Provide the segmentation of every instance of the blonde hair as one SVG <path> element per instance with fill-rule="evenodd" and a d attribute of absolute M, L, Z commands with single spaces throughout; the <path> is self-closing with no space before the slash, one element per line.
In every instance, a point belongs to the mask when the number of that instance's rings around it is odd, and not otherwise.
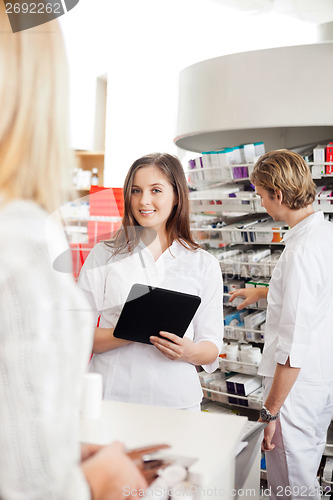
<path fill-rule="evenodd" d="M 0 108 L 1 112 L 0 125 L 0 193 L 6 197 L 32 200 L 50 212 L 58 207 L 69 197 L 70 177 L 74 161 L 73 152 L 69 149 L 68 138 L 68 95 L 67 64 L 62 36 L 57 21 L 53 21 L 39 27 L 16 33 L 12 33 L 3 2 L 0 2 Z"/>
<path fill-rule="evenodd" d="M 281 190 L 283 197 L 283 203 L 293 210 L 297 210 L 305 207 L 309 205 L 314 201 L 316 193 L 309 166 L 299 154 L 285 149 L 282 149 L 269 152 L 261 156 L 258 160 L 250 177 L 252 183 L 267 190 L 272 197 L 276 191 Z"/>

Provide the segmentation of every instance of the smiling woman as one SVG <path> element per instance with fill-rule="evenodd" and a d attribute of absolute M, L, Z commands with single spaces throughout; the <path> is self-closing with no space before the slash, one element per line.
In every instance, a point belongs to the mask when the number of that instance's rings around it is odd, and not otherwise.
<path fill-rule="evenodd" d="M 156 153 L 142 157 L 135 161 L 127 174 L 124 186 L 124 214 L 121 228 L 112 240 L 97 245 L 91 252 L 82 269 L 78 283 L 85 292 L 96 314 L 96 318 L 100 316 L 100 325 L 95 331 L 93 350 L 94 354 L 89 370 L 103 374 L 104 399 L 109 399 L 185 409 L 200 408 L 202 393 L 195 365 L 201 365 L 210 373 L 218 367 L 217 357 L 222 344 L 223 332 L 222 297 L 222 278 L 218 262 L 214 257 L 198 247 L 190 235 L 188 189 L 181 163 L 174 155 Z M 162 320 L 159 327 L 161 337 L 150 337 L 151 345 L 115 338 L 113 333 L 121 311 L 131 288 L 136 283 L 201 296 L 201 303 L 183 338 L 166 331 Z"/>
<path fill-rule="evenodd" d="M 173 188 L 166 175 L 157 167 L 153 165 L 140 169 L 135 173 L 133 185 L 131 192 L 131 200 L 130 204 L 133 215 L 139 225 L 147 228 L 154 229 L 162 239 L 165 232 L 166 223 L 172 211 L 176 207 L 177 201 Z"/>
<path fill-rule="evenodd" d="M 137 159 L 130 168 L 126 176 L 124 184 L 124 214 L 121 228 L 109 245 L 114 248 L 116 254 L 131 251 L 138 245 L 151 210 L 158 210 L 158 216 L 164 218 L 159 233 L 159 242 L 163 240 L 165 249 L 175 240 L 193 250 L 199 246 L 194 242 L 190 231 L 188 189 L 182 165 L 177 157 L 167 154 L 154 153 Z M 155 239 L 154 231 L 146 231 L 150 238 Z M 157 218 L 151 223 L 155 224 Z M 144 217 L 148 210 L 148 216 Z M 153 207 L 152 203 L 158 204 Z"/>

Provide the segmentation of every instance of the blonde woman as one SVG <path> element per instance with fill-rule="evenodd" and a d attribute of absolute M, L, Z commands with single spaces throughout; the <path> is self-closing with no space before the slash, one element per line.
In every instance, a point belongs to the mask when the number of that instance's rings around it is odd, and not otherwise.
<path fill-rule="evenodd" d="M 5 500 L 17 499 L 32 500 L 93 500 L 117 499 L 122 496 L 124 486 L 138 490 L 146 486 L 146 481 L 134 464 L 124 453 L 122 445 L 117 443 L 107 447 L 93 446 L 79 448 L 78 421 L 79 384 L 88 362 L 92 341 L 92 320 L 90 311 L 84 312 L 84 299 L 70 275 L 58 273 L 53 269 L 51 255 L 55 255 L 64 244 L 62 228 L 50 220 L 49 214 L 59 207 L 64 194 L 68 194 L 68 177 L 73 162 L 67 143 L 67 104 L 66 67 L 63 44 L 57 23 L 53 22 L 39 28 L 12 34 L 2 1 L 0 6 L 0 244 L 0 462 L 0 499 Z"/>

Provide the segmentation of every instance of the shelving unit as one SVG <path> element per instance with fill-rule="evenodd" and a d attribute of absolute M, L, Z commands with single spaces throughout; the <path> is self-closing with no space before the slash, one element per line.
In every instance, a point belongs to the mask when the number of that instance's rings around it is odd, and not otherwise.
<path fill-rule="evenodd" d="M 93 168 L 97 168 L 99 181 L 98 185 L 103 187 L 104 183 L 104 151 L 88 151 L 76 150 L 75 155 L 77 163 L 77 167 L 83 170 L 87 170 L 92 171 Z M 79 190 L 81 195 L 88 194 L 90 189 L 82 189 L 84 190 Z"/>
<path fill-rule="evenodd" d="M 266 259 L 262 262 L 248 262 L 242 259 L 239 254 L 223 258 L 223 250 L 237 248 L 243 253 L 247 250 L 255 250 L 259 245 L 270 248 L 272 252 L 283 249 L 283 243 L 282 238 L 289 228 L 282 222 L 274 222 L 268 217 L 262 218 L 265 211 L 261 206 L 261 199 L 253 192 L 232 192 L 226 195 L 225 186 L 240 186 L 240 190 L 250 189 L 250 183 L 249 178 L 226 179 L 226 175 L 221 167 L 203 167 L 199 169 L 191 169 L 186 172 L 192 190 L 190 194 L 192 218 L 191 231 L 196 242 L 215 255 L 219 259 L 222 273 L 225 279 L 231 278 L 246 279 L 261 278 L 266 280 L 270 278 L 276 262 Z M 225 333 L 224 340 L 228 342 L 247 343 L 262 347 L 264 342 L 264 331 L 257 328 L 251 329 L 245 326 L 225 325 L 224 329 Z M 220 370 L 227 374 L 231 372 L 228 364 L 232 365 L 232 372 L 255 375 L 258 365 L 233 360 L 228 363 L 228 359 L 220 357 Z M 228 405 L 231 395 L 227 392 L 213 389 L 208 382 L 203 388 L 205 396 Z M 322 210 L 328 214 L 333 213 L 333 196 L 321 197 L 317 195 L 314 205 L 315 210 Z M 333 188 L 333 175 L 324 174 L 320 178 L 315 179 L 318 185 L 331 179 Z M 251 172 L 253 164 L 238 164 L 231 167 L 246 167 Z M 248 341 L 247 332 L 254 334 L 255 340 Z M 248 397 L 241 397 L 237 395 L 237 399 L 243 399 L 251 407 Z M 227 305 L 229 294 L 224 292 L 224 303 Z M 268 220 L 272 221 L 272 227 L 264 227 Z M 261 310 L 258 308 L 250 307 L 251 311 Z M 311 162 L 310 166 L 319 164 Z M 228 166 L 228 176 L 231 170 Z M 257 222 L 256 217 L 262 221 Z"/>
<path fill-rule="evenodd" d="M 109 239 L 111 234 L 117 230 L 121 222 L 121 217 L 111 216 L 87 216 L 85 217 L 64 217 L 63 219 L 65 230 L 72 254 L 72 264 L 74 277 L 78 278 L 81 268 L 85 260 L 89 253 L 100 240 Z"/>

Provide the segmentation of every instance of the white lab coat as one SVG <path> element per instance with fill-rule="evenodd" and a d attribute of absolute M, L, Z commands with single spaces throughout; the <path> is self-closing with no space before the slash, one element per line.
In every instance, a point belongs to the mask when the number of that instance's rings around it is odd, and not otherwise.
<path fill-rule="evenodd" d="M 201 296 L 201 303 L 185 335 L 196 342 L 207 340 L 216 345 L 220 351 L 223 338 L 223 325 L 222 296 L 223 288 L 221 272 L 217 259 L 204 250 L 189 251 L 176 241 L 155 261 L 149 250 L 141 242 L 132 254 L 112 257 L 112 250 L 101 243 L 95 246 L 89 255 L 79 277 L 79 285 L 86 293 L 88 299 L 100 317 L 100 327 L 114 328 L 131 287 L 135 283 L 143 283 Z M 202 392 L 195 366 L 183 361 L 170 361 L 153 346 L 133 342 L 121 348 L 94 355 L 89 369 L 103 375 L 103 395 L 105 399 L 178 408 L 187 408 L 200 404 L 202 397 Z M 213 363 L 204 367 L 205 371 L 212 372 L 219 366 L 217 358 Z"/>
<path fill-rule="evenodd" d="M 333 241 L 333 224 L 324 220 L 322 212 L 318 212 L 309 216 L 288 231 L 284 238 L 286 245 L 273 273 L 269 288 L 267 316 L 263 357 L 258 373 L 264 376 L 265 397 L 267 397 L 272 381 L 277 363 L 285 364 L 289 356 L 291 366 L 301 368 L 299 376 L 281 409 L 273 442 L 277 445 L 273 451 L 266 453 L 268 480 L 271 487 L 276 489 L 271 498 L 319 498 L 314 491 L 317 484 L 316 475 L 325 442 L 327 429 L 333 414 L 333 261 L 332 257 Z M 290 486 L 291 496 L 287 496 Z"/>

